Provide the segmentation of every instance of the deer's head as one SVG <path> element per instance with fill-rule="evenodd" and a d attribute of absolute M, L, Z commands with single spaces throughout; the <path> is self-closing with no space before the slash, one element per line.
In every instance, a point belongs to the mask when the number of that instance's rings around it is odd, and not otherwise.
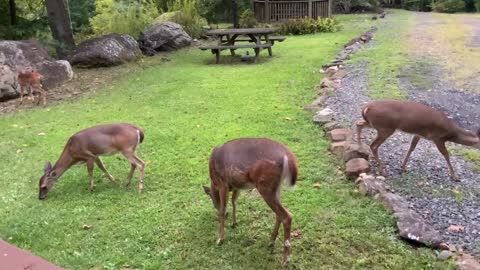
<path fill-rule="evenodd" d="M 212 183 L 211 187 L 203 186 L 204 191 L 211 199 L 213 203 L 213 206 L 217 209 L 217 213 L 219 211 L 220 199 L 219 195 L 219 191 L 217 190 L 213 184 Z"/>
<path fill-rule="evenodd" d="M 39 199 L 41 200 L 45 199 L 48 193 L 51 188 L 55 183 L 58 178 L 57 174 L 53 168 L 50 162 L 49 162 L 45 165 L 44 169 L 44 173 L 39 182 Z"/>

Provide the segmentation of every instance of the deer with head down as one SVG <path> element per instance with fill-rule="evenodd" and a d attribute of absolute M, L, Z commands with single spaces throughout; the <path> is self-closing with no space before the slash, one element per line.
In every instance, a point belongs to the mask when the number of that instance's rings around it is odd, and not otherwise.
<path fill-rule="evenodd" d="M 240 190 L 256 188 L 267 204 L 276 215 L 276 221 L 271 238 L 271 246 L 277 237 L 280 225 L 283 224 L 284 232 L 284 240 L 283 263 L 287 264 L 290 252 L 290 236 L 292 217 L 291 213 L 280 203 L 280 194 L 281 184 L 284 183 L 288 186 L 294 186 L 296 182 L 298 173 L 296 157 L 286 146 L 272 140 L 263 138 L 243 138 L 230 141 L 214 149 L 210 157 L 209 167 L 211 182 L 211 187 L 204 186 L 204 191 L 211 199 L 220 219 L 219 236 L 216 243 L 220 245 L 224 240 L 224 228 L 228 195 L 232 190 L 233 226 L 237 225 L 236 216 L 236 202 Z"/>
<path fill-rule="evenodd" d="M 365 127 L 370 127 L 377 130 L 377 136 L 370 146 L 374 157 L 378 162 L 383 174 L 387 173 L 379 159 L 378 150 L 381 144 L 397 130 L 413 134 L 409 149 L 406 154 L 402 164 L 402 170 L 405 171 L 407 162 L 410 156 L 420 139 L 422 138 L 432 141 L 446 160 L 449 170 L 450 175 L 453 180 L 459 181 L 450 162 L 449 154 L 445 144 L 447 141 L 480 149 L 480 128 L 476 133 L 460 128 L 442 112 L 422 104 L 410 101 L 406 101 L 385 100 L 371 102 L 365 105 L 362 110 L 363 120 L 357 121 L 357 138 L 360 143 L 362 129 Z"/>
<path fill-rule="evenodd" d="M 34 101 L 33 93 L 38 92 L 40 95 L 37 102 L 37 105 L 40 104 L 40 98 L 45 106 L 47 102 L 46 98 L 47 92 L 42 86 L 41 82 L 44 78 L 39 72 L 35 71 L 19 71 L 18 74 L 18 83 L 20 90 L 20 105 L 23 104 L 23 100 L 24 90 L 26 88 L 32 102 Z"/>
<path fill-rule="evenodd" d="M 144 136 L 143 130 L 129 123 L 120 123 L 116 124 L 99 125 L 80 131 L 69 138 L 59 159 L 53 167 L 49 161 L 44 168 L 44 173 L 39 182 L 39 200 L 45 199 L 49 191 L 57 181 L 60 176 L 73 165 L 82 162 L 86 163 L 90 184 L 90 190 L 93 190 L 94 186 L 93 171 L 95 163 L 113 183 L 115 181 L 114 177 L 106 170 L 99 156 L 106 155 L 110 155 L 116 153 L 120 153 L 128 159 L 131 164 L 130 172 L 127 178 L 127 187 L 130 183 L 135 169 L 138 168 L 139 172 L 139 192 L 142 192 L 144 185 L 144 162 L 137 156 L 135 152 L 139 144 L 143 142 Z"/>

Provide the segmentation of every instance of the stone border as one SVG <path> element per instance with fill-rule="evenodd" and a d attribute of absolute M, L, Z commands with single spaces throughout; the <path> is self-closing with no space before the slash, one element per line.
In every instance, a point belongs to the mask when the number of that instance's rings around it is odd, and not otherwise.
<path fill-rule="evenodd" d="M 364 143 L 355 141 L 352 129 L 343 127 L 334 120 L 334 113 L 331 108 L 325 107 L 328 96 L 332 94 L 340 87 L 342 79 L 347 75 L 345 68 L 345 61 L 349 59 L 350 55 L 361 49 L 364 44 L 372 40 L 376 27 L 372 27 L 358 38 L 354 38 L 344 45 L 344 49 L 329 63 L 322 66 L 320 72 L 326 75 L 315 88 L 318 96 L 311 104 L 304 106 L 305 110 L 314 112 L 313 122 L 323 127 L 331 143 L 329 150 L 333 153 L 342 157 L 345 168 L 345 173 L 348 179 L 354 180 L 359 193 L 370 196 L 384 205 L 393 214 L 395 218 L 399 236 L 409 242 L 427 246 L 434 249 L 441 249 L 437 259 L 444 260 L 454 257 L 458 269 L 480 269 L 480 265 L 474 257 L 443 242 L 442 235 L 431 226 L 414 210 L 410 206 L 407 200 L 398 195 L 393 193 L 386 184 L 384 176 L 375 176 L 370 174 L 370 165 L 368 161 L 370 154 L 370 147 Z"/>

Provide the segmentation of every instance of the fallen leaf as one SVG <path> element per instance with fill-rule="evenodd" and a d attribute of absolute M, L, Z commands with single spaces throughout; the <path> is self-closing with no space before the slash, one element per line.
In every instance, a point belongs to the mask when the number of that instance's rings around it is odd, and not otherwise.
<path fill-rule="evenodd" d="M 40 136 L 44 136 L 47 135 L 43 132 L 41 132 L 36 135 Z"/>
<path fill-rule="evenodd" d="M 320 183 L 316 183 L 312 185 L 314 188 L 320 188 L 321 187 Z"/>
<path fill-rule="evenodd" d="M 291 232 L 291 237 L 296 238 L 298 238 L 302 236 L 302 232 L 299 230 L 295 230 Z"/>
<path fill-rule="evenodd" d="M 16 152 L 18 154 L 23 152 L 23 150 L 21 149 L 17 149 Z"/>
<path fill-rule="evenodd" d="M 464 226 L 460 225 L 451 225 L 448 227 L 448 231 L 453 232 L 463 232 L 464 230 Z"/>
<path fill-rule="evenodd" d="M 92 228 L 94 226 L 87 224 L 85 224 L 81 227 L 85 230 L 88 230 Z"/>
<path fill-rule="evenodd" d="M 293 120 L 289 117 L 284 117 L 285 120 L 289 121 Z"/>

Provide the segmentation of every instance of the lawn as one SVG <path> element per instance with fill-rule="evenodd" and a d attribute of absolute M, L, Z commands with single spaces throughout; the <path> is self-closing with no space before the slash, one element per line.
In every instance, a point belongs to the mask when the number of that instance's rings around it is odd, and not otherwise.
<path fill-rule="evenodd" d="M 302 110 L 302 106 L 314 98 L 314 86 L 321 78 L 318 68 L 330 60 L 345 42 L 371 27 L 369 16 L 342 16 L 345 27 L 339 33 L 291 37 L 273 47 L 274 58 L 263 56 L 259 64 L 212 64 L 214 56 L 194 48 L 167 55 L 172 61 L 159 61 L 140 72 L 133 72 L 84 97 L 52 106 L 0 117 L 0 167 L 0 237 L 68 269 L 280 269 L 281 247 L 280 240 L 272 253 L 266 246 L 276 218 L 260 197 L 243 192 L 238 201 L 238 228 L 227 228 L 225 243 L 221 246 L 215 246 L 218 223 L 213 207 L 200 186 L 209 183 L 207 159 L 214 146 L 237 137 L 268 137 L 287 144 L 298 157 L 300 169 L 299 181 L 296 188 L 282 193 L 282 200 L 293 215 L 293 230 L 300 235 L 292 240 L 291 269 L 440 269 L 448 266 L 436 261 L 434 252 L 424 248 L 413 249 L 396 237 L 393 217 L 375 202 L 356 193 L 352 183 L 344 179 L 338 168 L 339 161 L 326 151 L 328 144 L 321 129 L 312 123 L 310 114 Z M 135 183 L 130 189 L 113 185 L 95 168 L 96 188 L 93 193 L 88 190 L 88 177 L 84 165 L 68 170 L 43 202 L 38 200 L 38 182 L 46 161 L 56 161 L 67 139 L 76 131 L 97 124 L 110 122 L 132 122 L 145 129 L 145 140 L 138 152 L 140 157 L 147 162 L 144 194 L 138 195 Z M 120 155 L 103 158 L 106 168 L 120 181 L 128 174 L 129 164 Z M 313 183 L 320 183 L 320 188 L 312 188 Z M 92 225 L 91 229 L 82 229 L 85 224 Z"/>

